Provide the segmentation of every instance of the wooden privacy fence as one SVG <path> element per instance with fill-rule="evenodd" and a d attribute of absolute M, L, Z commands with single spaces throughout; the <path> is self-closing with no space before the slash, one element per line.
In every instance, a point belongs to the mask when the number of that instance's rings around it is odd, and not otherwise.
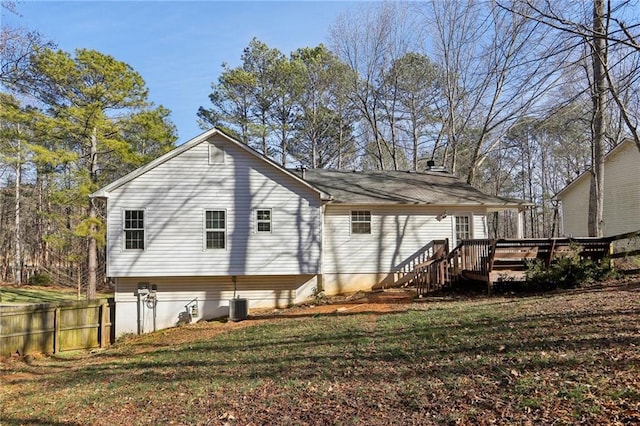
<path fill-rule="evenodd" d="M 15 306 L 0 306 L 0 356 L 8 356 L 17 352 L 22 355 L 32 353 L 54 353 L 73 350 L 104 347 L 114 342 L 115 338 L 115 303 L 113 298 L 90 301 L 59 303 L 55 304 L 38 304 Z"/>

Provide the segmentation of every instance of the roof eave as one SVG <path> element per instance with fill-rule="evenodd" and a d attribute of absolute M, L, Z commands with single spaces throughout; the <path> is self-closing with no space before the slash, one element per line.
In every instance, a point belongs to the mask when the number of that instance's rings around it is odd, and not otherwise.
<path fill-rule="evenodd" d="M 173 158 L 194 146 L 202 142 L 214 134 L 222 134 L 226 137 L 228 137 L 217 129 L 213 128 L 199 135 L 148 163 L 136 169 L 120 178 L 101 188 L 90 195 L 91 198 L 108 198 L 109 193 L 134 179 Z"/>
<path fill-rule="evenodd" d="M 440 208 L 484 208 L 496 210 L 522 209 L 535 207 L 535 204 L 526 202 L 520 203 L 491 204 L 479 203 L 437 203 L 415 202 L 373 201 L 353 202 L 354 201 L 345 202 L 338 200 L 332 200 L 333 204 L 345 206 L 371 206 L 380 205 L 387 206 L 391 205 L 400 206 L 414 206 Z"/>
<path fill-rule="evenodd" d="M 177 156 L 187 150 L 203 142 L 213 135 L 219 135 L 223 137 L 240 148 L 259 159 L 268 163 L 274 167 L 318 194 L 321 201 L 329 201 L 333 199 L 331 195 L 321 190 L 315 186 L 294 174 L 265 156 L 260 154 L 248 146 L 238 141 L 221 130 L 217 128 L 213 128 L 195 137 L 169 152 L 140 167 L 89 195 L 92 198 L 109 198 L 109 193 L 122 186 L 141 175 L 147 172 Z"/>

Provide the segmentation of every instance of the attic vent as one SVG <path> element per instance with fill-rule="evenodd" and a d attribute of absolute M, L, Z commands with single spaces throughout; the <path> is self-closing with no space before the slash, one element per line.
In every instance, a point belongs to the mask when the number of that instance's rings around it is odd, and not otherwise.
<path fill-rule="evenodd" d="M 223 148 L 217 146 L 212 143 L 209 143 L 209 164 L 213 165 L 220 164 L 225 164 L 225 153 Z"/>

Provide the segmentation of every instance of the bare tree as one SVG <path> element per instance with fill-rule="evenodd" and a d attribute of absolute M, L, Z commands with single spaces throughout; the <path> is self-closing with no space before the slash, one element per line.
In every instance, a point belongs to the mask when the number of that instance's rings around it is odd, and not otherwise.
<path fill-rule="evenodd" d="M 592 115 L 591 119 L 592 137 L 591 145 L 592 151 L 591 179 L 589 213 L 589 234 L 593 236 L 601 236 L 603 232 L 604 168 L 605 141 L 608 139 L 615 144 L 619 141 L 621 132 L 608 132 L 607 123 L 613 123 L 615 115 L 640 149 L 640 135 L 638 129 L 639 117 L 629 112 L 638 107 L 638 82 L 640 78 L 640 49 L 637 42 L 640 31 L 640 25 L 636 23 L 626 24 L 622 16 L 635 18 L 637 15 L 624 14 L 628 7 L 633 7 L 632 2 L 624 1 L 614 6 L 610 0 L 592 0 L 592 2 L 551 4 L 550 2 L 536 3 L 530 0 L 519 1 L 520 7 L 509 5 L 501 5 L 504 9 L 535 22 L 544 24 L 558 32 L 576 40 L 575 46 L 588 46 L 584 50 L 591 63 L 587 74 L 589 81 L 588 89 L 592 100 Z M 616 111 L 609 120 L 604 111 Z"/>
<path fill-rule="evenodd" d="M 604 206 L 604 156 L 605 100 L 607 87 L 605 74 L 607 66 L 606 42 L 604 36 L 605 23 L 604 0 L 594 0 L 593 9 L 593 40 L 592 47 L 593 87 L 592 91 L 593 107 L 592 129 L 593 135 L 592 147 L 593 153 L 593 161 L 591 172 L 588 225 L 589 236 L 602 237 L 604 224 L 603 216 Z"/>
<path fill-rule="evenodd" d="M 332 46 L 336 55 L 354 71 L 350 84 L 351 99 L 360 116 L 362 127 L 360 134 L 365 138 L 363 146 L 373 146 L 374 150 L 369 152 L 375 156 L 378 169 L 398 168 L 400 154 L 396 118 L 397 99 L 389 95 L 385 83 L 385 74 L 393 62 L 408 52 L 413 41 L 412 37 L 414 33 L 410 28 L 411 22 L 406 5 L 401 3 L 383 3 L 378 5 L 368 5 L 359 7 L 348 14 L 341 15 L 331 29 Z"/>
<path fill-rule="evenodd" d="M 445 161 L 454 173 L 465 174 L 469 183 L 474 183 L 478 170 L 490 152 L 495 149 L 511 124 L 531 111 L 545 94 L 553 88 L 557 77 L 551 63 L 555 59 L 542 53 L 558 41 L 548 38 L 549 29 L 543 26 L 490 4 L 469 1 L 463 2 L 440 2 L 435 0 L 429 4 L 421 5 L 422 14 L 433 29 L 430 39 L 443 75 L 443 85 L 444 97 L 441 103 L 442 138 L 446 140 Z"/>
<path fill-rule="evenodd" d="M 628 133 L 640 151 L 640 117 L 632 112 L 638 105 L 638 95 L 640 75 L 639 57 L 640 53 L 640 21 L 638 17 L 635 2 L 627 0 L 622 1 L 614 5 L 610 0 L 584 0 L 580 2 L 565 1 L 553 4 L 549 2 L 537 3 L 530 0 L 519 0 L 520 7 L 516 8 L 512 5 L 498 3 L 501 7 L 511 12 L 554 29 L 590 46 L 590 51 L 595 52 L 598 43 L 608 59 L 615 59 L 606 63 L 602 72 L 607 86 L 606 91 L 615 105 L 621 121 L 626 127 Z M 601 16 L 602 20 L 601 25 L 596 23 L 595 9 L 602 10 Z M 605 105 L 609 106 L 608 97 Z M 636 21 L 629 22 L 629 18 Z"/>

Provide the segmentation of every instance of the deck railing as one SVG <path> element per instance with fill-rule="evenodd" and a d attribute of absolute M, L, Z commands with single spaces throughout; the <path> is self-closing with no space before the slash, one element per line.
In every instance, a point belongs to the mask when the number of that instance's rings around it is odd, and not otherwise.
<path fill-rule="evenodd" d="M 416 286 L 417 294 L 421 296 L 427 293 L 441 289 L 449 283 L 448 276 L 449 271 L 448 262 L 448 240 L 444 240 L 437 243 L 438 248 L 429 260 L 419 265 L 414 270 L 412 282 Z"/>
<path fill-rule="evenodd" d="M 551 239 L 470 239 L 461 241 L 459 245 L 449 252 L 448 240 L 434 240 L 399 265 L 396 272 L 400 276 L 393 285 L 398 286 L 414 285 L 419 296 L 454 284 L 463 278 L 487 282 L 491 288 L 492 275 L 496 275 L 495 269 L 507 277 L 512 268 L 519 273 L 516 279 L 525 276 L 523 272 L 532 260 L 539 259 L 548 265 L 575 248 L 581 258 L 599 261 L 610 255 L 611 240 L 606 238 L 555 238 Z"/>
<path fill-rule="evenodd" d="M 497 252 L 503 253 L 514 251 L 510 258 L 516 258 L 515 253 L 523 256 L 520 270 L 527 267 L 524 263 L 533 252 L 533 257 L 543 261 L 548 265 L 564 253 L 571 247 L 575 247 L 581 258 L 599 261 L 608 256 L 610 252 L 610 240 L 601 238 L 556 238 L 552 239 L 474 239 L 464 240 L 457 246 L 443 257 L 434 259 L 432 254 L 431 260 L 415 265 L 411 272 L 407 272 L 402 281 L 403 284 L 411 283 L 415 285 L 419 296 L 427 293 L 456 283 L 462 278 L 488 282 L 494 265 L 493 260 Z M 527 252 L 527 256 L 522 255 L 527 248 L 536 248 Z M 436 240 L 429 247 L 436 248 Z"/>
<path fill-rule="evenodd" d="M 418 267 L 429 261 L 439 249 L 444 248 L 445 254 L 448 250 L 448 239 L 442 240 L 433 240 L 410 256 L 394 268 L 395 278 L 396 284 L 403 284 L 412 280 Z"/>

